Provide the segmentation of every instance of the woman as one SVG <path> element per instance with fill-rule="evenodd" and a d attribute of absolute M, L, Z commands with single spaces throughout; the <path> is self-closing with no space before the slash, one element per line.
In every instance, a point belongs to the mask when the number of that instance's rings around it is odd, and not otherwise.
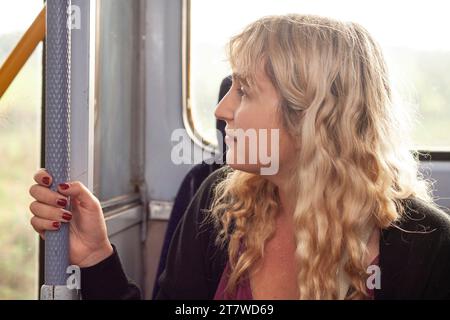
<path fill-rule="evenodd" d="M 450 218 L 433 203 L 428 182 L 419 176 L 417 158 L 409 152 L 407 136 L 401 130 L 405 115 L 393 102 L 386 66 L 379 46 L 361 25 L 316 16 L 292 15 L 266 17 L 254 22 L 229 42 L 228 51 L 233 73 L 233 86 L 217 107 L 216 116 L 227 122 L 228 166 L 215 172 L 201 186 L 176 230 L 170 247 L 165 270 L 159 280 L 159 299 L 346 299 L 450 298 Z M 85 298 L 139 298 L 139 289 L 126 280 L 116 253 L 108 241 L 100 207 L 94 196 L 78 182 L 60 186 L 57 194 L 47 190 L 52 178 L 41 170 L 34 179 L 39 183 L 30 189 L 37 201 L 30 206 L 33 214 L 32 224 L 37 231 L 53 230 L 70 215 L 54 207 L 61 195 L 70 196 L 74 205 L 71 226 L 71 260 L 82 267 L 82 291 Z M 269 165 L 261 155 L 266 146 L 275 159 Z M 276 170 L 267 175 L 261 173 L 274 163 Z M 236 133 L 255 131 L 244 140 Z M 254 145 L 242 142 L 252 140 Z"/>

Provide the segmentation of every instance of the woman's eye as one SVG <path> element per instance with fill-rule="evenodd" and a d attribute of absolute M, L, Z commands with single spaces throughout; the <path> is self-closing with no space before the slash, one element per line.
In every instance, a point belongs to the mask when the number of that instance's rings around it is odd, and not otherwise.
<path fill-rule="evenodd" d="M 246 95 L 246 94 L 242 87 L 241 87 L 237 89 L 238 95 L 242 97 Z"/>

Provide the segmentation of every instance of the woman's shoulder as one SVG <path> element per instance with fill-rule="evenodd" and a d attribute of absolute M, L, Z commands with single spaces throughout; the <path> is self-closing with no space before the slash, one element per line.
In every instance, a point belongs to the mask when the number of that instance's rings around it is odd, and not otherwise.
<path fill-rule="evenodd" d="M 193 201 L 197 205 L 197 209 L 209 209 L 214 197 L 214 191 L 216 186 L 227 177 L 227 175 L 232 169 L 228 166 L 224 165 L 207 176 L 205 180 L 202 182 L 195 195 Z"/>
<path fill-rule="evenodd" d="M 426 232 L 436 233 L 441 235 L 443 239 L 447 239 L 450 243 L 450 213 L 445 211 L 434 204 L 431 204 L 417 197 L 411 197 L 403 201 L 404 207 L 404 213 L 399 222 L 399 226 L 403 229 L 411 231 Z"/>
<path fill-rule="evenodd" d="M 383 248 L 387 253 L 389 247 L 398 249 L 401 248 L 406 252 L 412 253 L 415 255 L 441 255 L 442 251 L 446 251 L 450 249 L 450 215 L 433 203 L 431 204 L 417 197 L 410 197 L 401 201 L 404 210 L 399 219 L 391 224 L 387 229 L 382 230 L 382 242 Z"/>
<path fill-rule="evenodd" d="M 448 285 L 450 278 L 448 271 L 450 264 L 450 221 L 449 214 L 435 205 L 416 197 L 411 197 L 402 201 L 404 212 L 399 220 L 394 223 L 388 228 L 383 230 L 380 242 L 380 262 L 383 274 L 381 281 L 382 293 L 376 293 L 377 299 L 389 299 L 408 298 L 412 299 L 433 298 L 450 298 L 450 289 Z"/>
<path fill-rule="evenodd" d="M 227 175 L 232 169 L 227 166 L 223 166 L 210 174 L 201 184 L 190 203 L 186 212 L 188 216 L 192 215 L 195 217 L 189 218 L 195 221 L 196 226 L 209 229 L 214 229 L 214 224 L 210 223 L 213 220 L 204 218 L 210 217 L 208 213 L 210 211 L 212 203 L 214 199 L 215 193 L 215 189 L 218 184 L 225 179 Z M 211 232 L 212 230 L 208 230 Z"/>

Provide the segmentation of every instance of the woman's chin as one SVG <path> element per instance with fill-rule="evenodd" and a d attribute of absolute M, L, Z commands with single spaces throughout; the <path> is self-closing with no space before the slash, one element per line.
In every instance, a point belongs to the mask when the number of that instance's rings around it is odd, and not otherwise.
<path fill-rule="evenodd" d="M 227 151 L 226 156 L 226 164 L 235 170 L 238 170 L 250 173 L 259 174 L 260 174 L 260 171 L 261 167 L 259 164 L 255 164 L 243 163 L 237 161 L 232 151 Z"/>

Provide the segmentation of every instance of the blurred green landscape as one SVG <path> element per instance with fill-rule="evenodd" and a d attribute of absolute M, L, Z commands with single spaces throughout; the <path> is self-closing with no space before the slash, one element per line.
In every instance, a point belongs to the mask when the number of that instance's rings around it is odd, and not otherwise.
<path fill-rule="evenodd" d="M 30 216 L 29 205 L 32 200 L 27 191 L 33 183 L 33 174 L 39 168 L 40 154 L 40 118 L 42 74 L 42 49 L 40 45 L 29 60 L 0 101 L 0 299 L 37 299 L 38 285 L 37 257 L 38 247 L 38 238 L 29 223 Z M 3 62 L 22 34 L 0 35 L 0 64 Z"/>
<path fill-rule="evenodd" d="M 450 151 L 450 72 L 450 51 L 425 51 L 414 49 L 393 47 L 383 49 L 387 61 L 393 87 L 399 94 L 402 103 L 408 112 L 417 114 L 417 123 L 413 124 L 412 137 L 413 144 L 410 148 L 430 151 L 443 150 Z M 196 130 L 209 141 L 216 141 L 214 109 L 217 103 L 220 84 L 223 78 L 231 73 L 228 64 L 224 62 L 223 48 L 212 46 L 207 43 L 201 43 L 192 47 L 191 59 L 194 59 L 195 64 L 191 66 L 191 93 L 192 112 Z"/>
<path fill-rule="evenodd" d="M 385 53 L 392 79 L 393 88 L 398 91 L 402 100 L 411 108 L 411 113 L 415 108 L 418 113 L 418 121 L 413 128 L 412 136 L 414 145 L 412 148 L 429 151 L 450 151 L 450 75 L 448 71 L 450 68 L 450 51 L 423 51 L 401 48 L 389 48 Z"/>

